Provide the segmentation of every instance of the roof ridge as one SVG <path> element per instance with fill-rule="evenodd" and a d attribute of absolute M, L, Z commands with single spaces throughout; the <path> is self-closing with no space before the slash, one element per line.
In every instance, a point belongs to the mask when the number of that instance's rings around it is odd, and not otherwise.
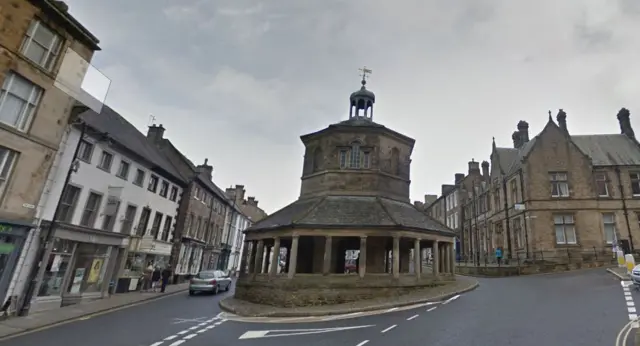
<path fill-rule="evenodd" d="M 386 207 L 382 201 L 382 197 L 378 196 L 375 196 L 377 202 L 378 202 L 382 209 L 393 222 L 396 226 L 403 226 L 403 224 L 397 221 L 392 215 Z M 409 203 L 409 204 L 413 206 L 413 205 Z"/>
<path fill-rule="evenodd" d="M 318 207 L 318 205 L 324 201 L 328 196 L 324 195 L 326 196 L 321 196 L 318 201 L 305 211 L 300 213 L 297 218 L 295 214 L 291 219 L 291 225 L 294 225 L 299 221 L 303 219 L 307 216 L 314 210 Z"/>

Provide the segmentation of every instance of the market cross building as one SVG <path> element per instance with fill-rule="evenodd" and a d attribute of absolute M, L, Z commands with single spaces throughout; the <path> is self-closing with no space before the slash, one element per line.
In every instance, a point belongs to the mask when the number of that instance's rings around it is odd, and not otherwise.
<path fill-rule="evenodd" d="M 235 297 L 253 302 L 281 306 L 302 306 L 341 303 L 363 299 L 396 295 L 417 287 L 432 285 L 439 280 L 454 280 L 454 234 L 449 228 L 431 218 L 410 203 L 410 159 L 415 140 L 373 121 L 374 93 L 366 89 L 366 81 L 363 77 L 362 87 L 351 95 L 349 118 L 317 132 L 301 136 L 305 148 L 301 192 L 298 200 L 258 222 L 246 230 L 244 264 L 241 268 L 249 269 L 242 273 L 237 283 Z M 423 272 L 422 261 L 427 249 L 434 255 L 433 271 Z"/>

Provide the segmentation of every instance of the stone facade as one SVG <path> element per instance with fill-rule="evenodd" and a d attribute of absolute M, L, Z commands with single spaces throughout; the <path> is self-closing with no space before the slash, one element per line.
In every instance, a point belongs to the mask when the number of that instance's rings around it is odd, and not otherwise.
<path fill-rule="evenodd" d="M 242 271 L 236 287 L 236 297 L 258 303 L 289 307 L 343 303 L 363 299 L 397 295 L 454 278 L 453 274 L 454 256 L 452 231 L 409 203 L 410 166 L 414 140 L 372 121 L 374 95 L 363 87 L 351 95 L 350 120 L 331 125 L 323 130 L 300 137 L 305 148 L 300 196 L 298 200 L 258 222 L 247 230 L 242 268 L 248 267 L 248 271 Z M 432 269 L 424 270 L 422 264 L 428 253 L 433 259 Z"/>
<path fill-rule="evenodd" d="M 165 128 L 161 125 L 151 125 L 147 134 L 147 137 L 189 181 L 189 186 L 183 193 L 176 222 L 173 249 L 171 259 L 177 281 L 181 281 L 198 273 L 201 268 L 210 269 L 218 267 L 227 210 L 231 205 L 221 189 L 212 182 L 213 167 L 205 160 L 204 164 L 196 166 L 179 151 L 164 135 Z"/>
<path fill-rule="evenodd" d="M 561 261 L 586 259 L 592 253 L 611 253 L 611 248 L 614 243 L 629 251 L 633 251 L 640 246 L 640 148 L 629 121 L 629 112 L 624 108 L 617 114 L 622 134 L 575 135 L 568 132 L 566 112 L 559 110 L 556 123 L 550 116 L 546 125 L 538 135 L 529 140 L 529 125 L 521 120 L 513 134 L 513 147 L 499 147 L 493 142 L 490 176 L 466 204 L 465 225 L 469 224 L 469 230 L 481 239 L 470 251 L 473 258 L 487 256 L 489 261 L 495 260 L 495 248 L 502 247 L 505 259 Z"/>
<path fill-rule="evenodd" d="M 31 223 L 36 215 L 36 208 L 45 184 L 50 169 L 69 120 L 71 109 L 76 100 L 53 85 L 54 81 L 63 59 L 64 53 L 68 48 L 72 49 L 87 61 L 91 60 L 94 51 L 99 51 L 98 40 L 67 13 L 64 6 L 54 5 L 55 1 L 42 1 L 10 0 L 0 5 L 0 85 L 4 91 L 19 82 L 29 88 L 33 93 L 31 102 L 34 106 L 33 113 L 24 113 L 22 120 L 17 122 L 9 110 L 2 111 L 0 106 L 0 171 L 21 173 L 8 176 L 0 176 L 0 220 Z M 57 51 L 58 57 L 42 63 L 29 59 L 25 49 L 29 40 L 27 34 L 36 22 L 41 29 L 52 33 L 60 43 Z M 12 154 L 9 160 L 4 160 L 8 149 Z"/>

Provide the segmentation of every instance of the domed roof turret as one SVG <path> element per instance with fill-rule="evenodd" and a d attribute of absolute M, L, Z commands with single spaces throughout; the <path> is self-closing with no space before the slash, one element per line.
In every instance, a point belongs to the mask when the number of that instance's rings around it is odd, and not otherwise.
<path fill-rule="evenodd" d="M 362 118 L 367 120 L 372 121 L 373 113 L 373 105 L 375 102 L 375 94 L 371 91 L 366 89 L 366 80 L 367 74 L 373 72 L 365 67 L 361 69 L 362 73 L 362 77 L 361 86 L 360 90 L 353 92 L 350 96 L 350 110 L 349 119 L 358 118 L 356 119 Z"/>

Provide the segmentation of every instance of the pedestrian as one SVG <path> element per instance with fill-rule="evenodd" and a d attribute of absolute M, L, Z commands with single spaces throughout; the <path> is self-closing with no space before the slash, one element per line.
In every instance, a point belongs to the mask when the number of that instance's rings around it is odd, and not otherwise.
<path fill-rule="evenodd" d="M 502 256 L 503 256 L 502 252 L 502 248 L 500 247 L 498 247 L 495 252 L 495 254 L 498 265 L 501 265 Z"/>
<path fill-rule="evenodd" d="M 161 269 L 157 266 L 156 266 L 152 274 L 152 279 L 151 277 L 152 285 L 152 290 L 153 292 L 157 292 L 158 290 L 158 286 L 160 286 L 161 282 Z"/>
<path fill-rule="evenodd" d="M 152 276 L 154 269 L 153 265 L 153 261 L 149 261 L 147 266 L 144 271 L 143 276 L 144 274 L 143 285 L 143 290 L 144 292 L 149 291 L 152 286 Z"/>
<path fill-rule="evenodd" d="M 171 266 L 170 264 L 162 271 L 161 276 L 161 293 L 164 293 L 170 277 L 171 277 L 172 273 Z"/>

